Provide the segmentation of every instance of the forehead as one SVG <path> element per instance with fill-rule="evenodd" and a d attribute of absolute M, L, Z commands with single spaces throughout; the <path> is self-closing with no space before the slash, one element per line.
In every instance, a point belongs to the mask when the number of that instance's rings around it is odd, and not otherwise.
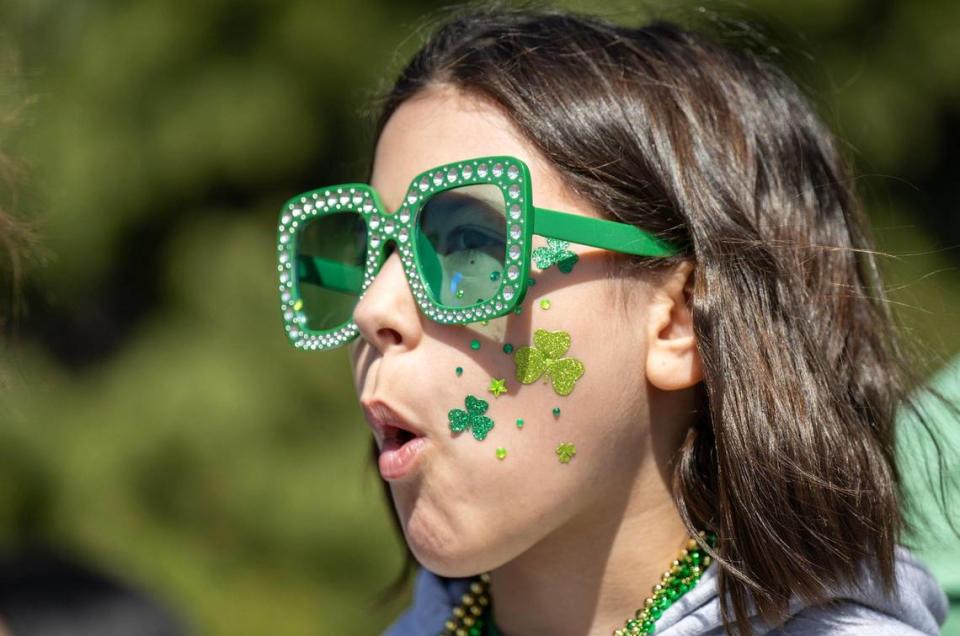
<path fill-rule="evenodd" d="M 431 87 L 400 105 L 387 122 L 377 144 L 370 184 L 380 192 L 386 206 L 390 209 L 397 209 L 414 176 L 435 166 L 479 156 L 492 155 L 512 155 L 524 160 L 530 168 L 535 187 L 546 178 L 543 165 L 533 148 L 523 139 L 497 107 L 485 100 L 469 96 L 449 87 Z"/>

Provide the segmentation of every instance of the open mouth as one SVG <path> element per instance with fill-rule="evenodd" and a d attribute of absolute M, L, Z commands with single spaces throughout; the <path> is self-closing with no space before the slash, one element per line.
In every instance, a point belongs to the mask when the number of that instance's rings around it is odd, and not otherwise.
<path fill-rule="evenodd" d="M 386 425 L 384 433 L 384 449 L 391 447 L 397 448 L 402 446 L 408 442 L 419 437 L 419 436 L 407 430 L 390 425 Z"/>

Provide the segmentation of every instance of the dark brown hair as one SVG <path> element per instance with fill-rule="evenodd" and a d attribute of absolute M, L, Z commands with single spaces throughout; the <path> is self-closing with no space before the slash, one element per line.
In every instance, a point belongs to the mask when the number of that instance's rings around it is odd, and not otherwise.
<path fill-rule="evenodd" d="M 692 312 L 704 372 L 699 417 L 679 449 L 672 487 L 677 507 L 690 533 L 705 527 L 719 536 L 714 555 L 725 628 L 750 633 L 747 612 L 751 598 L 764 620 L 782 622 L 792 593 L 816 604 L 835 583 L 855 582 L 861 562 L 872 559 L 888 592 L 894 584 L 894 550 L 905 528 L 904 502 L 895 450 L 894 422 L 899 408 L 917 409 L 908 394 L 917 382 L 885 297 L 871 236 L 852 186 L 850 171 L 832 136 L 794 82 L 764 56 L 663 21 L 633 28 L 590 16 L 552 9 L 488 7 L 463 9 L 443 22 L 406 66 L 380 105 L 376 138 L 399 105 L 432 85 L 446 85 L 495 104 L 564 178 L 570 189 L 617 220 L 635 224 L 688 248 L 675 259 L 632 259 L 630 266 L 665 268 L 684 258 L 695 261 Z M 408 561 L 397 584 L 403 583 L 416 562 L 408 551 Z"/>

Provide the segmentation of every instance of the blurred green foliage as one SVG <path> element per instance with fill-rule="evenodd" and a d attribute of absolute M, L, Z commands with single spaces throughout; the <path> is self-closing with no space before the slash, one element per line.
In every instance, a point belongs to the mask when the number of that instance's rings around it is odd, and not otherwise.
<path fill-rule="evenodd" d="M 289 195 L 325 183 L 362 179 L 372 143 L 367 105 L 419 43 L 418 27 L 437 3 L 376 0 L 336 3 L 301 0 L 227 2 L 17 0 L 0 5 L 0 30 L 9 49 L 19 51 L 23 92 L 38 99 L 14 135 L 2 139 L 35 173 L 22 209 L 40 219 L 52 260 L 31 272 L 27 292 L 28 311 L 18 338 L 0 363 L 12 388 L 0 397 L 0 545 L 9 550 L 37 541 L 61 546 L 156 592 L 203 634 L 374 634 L 390 623 L 410 595 L 371 612 L 373 597 L 399 572 L 402 550 L 367 458 L 368 436 L 356 406 L 344 353 L 308 354 L 289 349 L 281 330 L 276 296 L 273 244 L 276 212 Z M 709 9 L 762 24 L 787 67 L 817 99 L 824 116 L 849 146 L 882 249 L 897 255 L 883 259 L 899 319 L 925 350 L 931 373 L 960 348 L 960 251 L 960 219 L 956 192 L 960 120 L 960 5 L 952 0 L 901 2 L 861 0 L 754 1 Z M 700 13 L 689 4 L 609 2 L 602 9 L 616 19 L 635 19 L 640 11 L 677 19 Z M 589 3 L 566 2 L 565 6 L 594 11 Z"/>

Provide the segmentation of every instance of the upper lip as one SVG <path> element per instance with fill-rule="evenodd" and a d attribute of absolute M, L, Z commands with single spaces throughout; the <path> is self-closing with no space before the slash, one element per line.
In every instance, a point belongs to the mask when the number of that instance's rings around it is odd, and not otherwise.
<path fill-rule="evenodd" d="M 417 436 L 424 436 L 423 432 L 400 415 L 384 401 L 378 399 L 362 400 L 361 405 L 366 420 L 373 430 L 381 446 L 388 435 L 395 429 L 403 429 Z"/>

